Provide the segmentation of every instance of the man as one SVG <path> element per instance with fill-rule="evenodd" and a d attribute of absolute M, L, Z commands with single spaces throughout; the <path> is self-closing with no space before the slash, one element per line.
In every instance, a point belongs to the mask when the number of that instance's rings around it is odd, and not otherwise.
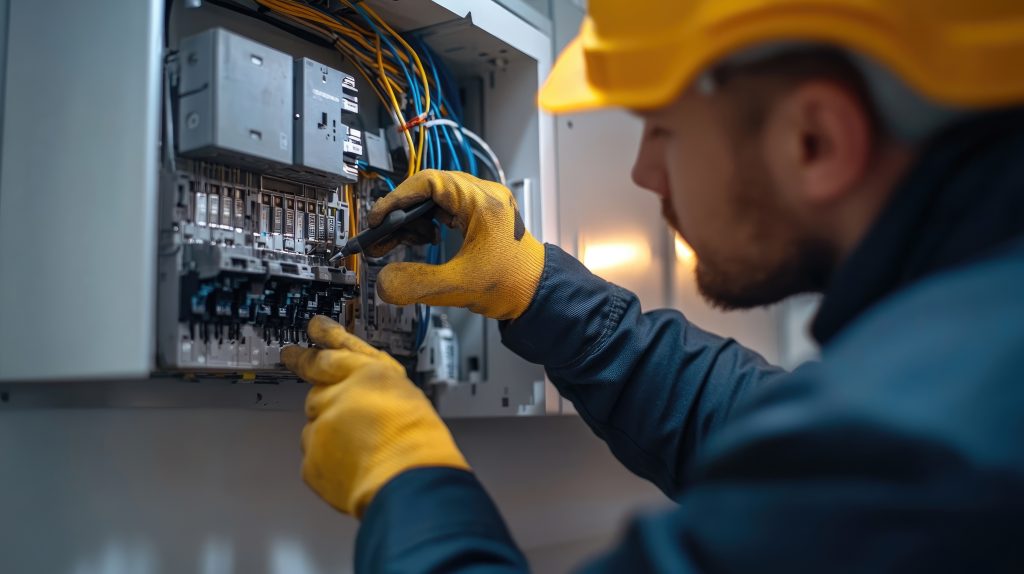
<path fill-rule="evenodd" d="M 666 218 L 696 249 L 698 283 L 707 298 L 725 308 L 747 308 L 810 290 L 826 293 L 812 332 L 824 348 L 822 361 L 786 374 L 734 342 L 699 330 L 676 311 L 641 312 L 636 296 L 596 277 L 556 247 L 541 245 L 523 230 L 508 190 L 461 174 L 426 172 L 411 178 L 372 209 L 371 226 L 392 209 L 432 198 L 467 241 L 445 266 L 393 263 L 379 275 L 379 294 L 391 303 L 460 306 L 502 320 L 503 340 L 512 350 L 537 363 L 623 463 L 680 503 L 677 510 L 635 520 L 618 546 L 588 567 L 593 572 L 667 571 L 967 571 L 1024 569 L 1024 387 L 1018 366 L 1024 343 L 1024 112 L 1014 107 L 1024 101 L 1024 4 L 1014 0 L 636 0 L 592 0 L 580 37 L 563 53 L 539 99 L 552 112 L 616 105 L 632 109 L 646 124 L 633 179 L 663 198 Z M 308 397 L 303 477 L 327 502 L 364 520 L 357 545 L 357 569 L 376 571 L 519 571 L 527 568 L 494 507 L 428 402 L 394 361 L 320 317 L 308 329 L 320 349 L 286 348 L 284 362 L 315 385 Z"/>

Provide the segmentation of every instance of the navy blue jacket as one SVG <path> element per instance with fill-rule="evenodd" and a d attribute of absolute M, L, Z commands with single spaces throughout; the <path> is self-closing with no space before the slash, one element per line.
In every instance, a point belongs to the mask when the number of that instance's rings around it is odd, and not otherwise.
<path fill-rule="evenodd" d="M 929 148 L 856 251 L 835 274 L 812 330 L 823 346 L 822 360 L 787 374 L 735 342 L 704 332 L 673 310 L 642 312 L 636 296 L 595 276 L 556 247 L 547 246 L 545 267 L 536 298 L 522 317 L 503 326 L 503 342 L 526 359 L 544 365 L 552 381 L 621 462 L 679 503 L 673 511 L 635 519 L 619 546 L 583 569 L 588 572 L 749 572 L 1024 571 L 1024 232 L 1024 116 L 1014 113 L 971 122 L 948 133 Z M 357 543 L 356 569 L 368 572 L 521 572 L 528 568 L 490 499 L 472 474 L 448 469 L 417 469 L 400 475 L 383 488 L 369 508 Z"/>

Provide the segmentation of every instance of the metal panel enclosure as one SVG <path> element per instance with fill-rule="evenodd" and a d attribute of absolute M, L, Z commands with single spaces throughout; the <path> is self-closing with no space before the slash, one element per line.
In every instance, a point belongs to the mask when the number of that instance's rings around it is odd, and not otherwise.
<path fill-rule="evenodd" d="M 7 54 L 18 55 L 7 62 L 0 191 L 0 380 L 25 380 L 141 376 L 150 372 L 153 353 L 155 278 L 156 185 L 159 131 L 161 25 L 163 2 L 156 0 L 39 1 L 10 0 Z M 63 23 L 55 34 L 55 13 Z"/>

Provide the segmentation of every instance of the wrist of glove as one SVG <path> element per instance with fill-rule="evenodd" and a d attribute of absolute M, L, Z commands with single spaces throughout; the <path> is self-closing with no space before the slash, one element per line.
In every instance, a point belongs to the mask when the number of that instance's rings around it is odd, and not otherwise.
<path fill-rule="evenodd" d="M 333 507 L 360 518 L 378 491 L 394 477 L 412 468 L 441 466 L 469 470 L 469 466 L 427 397 L 407 379 L 405 370 L 396 360 L 345 331 L 341 325 L 325 317 L 317 316 L 308 325 L 309 339 L 320 348 L 285 347 L 280 355 L 285 366 L 313 385 L 306 399 L 307 423 L 302 434 L 302 477 L 308 485 Z"/>
<path fill-rule="evenodd" d="M 396 305 L 419 303 L 434 306 L 464 307 L 482 315 L 501 320 L 515 319 L 525 311 L 534 297 L 544 266 L 544 247 L 526 230 L 511 192 L 501 184 L 481 180 L 464 173 L 429 170 L 415 174 L 375 204 L 368 216 L 369 226 L 377 226 L 392 210 L 411 207 L 432 198 L 438 206 L 437 218 L 444 224 L 458 228 L 464 235 L 464 245 L 451 260 L 441 265 L 414 263 L 393 263 L 386 266 L 377 277 L 377 290 L 383 300 Z M 400 243 L 421 243 L 426 235 L 422 229 L 413 228 L 367 249 L 369 255 L 382 256 Z"/>

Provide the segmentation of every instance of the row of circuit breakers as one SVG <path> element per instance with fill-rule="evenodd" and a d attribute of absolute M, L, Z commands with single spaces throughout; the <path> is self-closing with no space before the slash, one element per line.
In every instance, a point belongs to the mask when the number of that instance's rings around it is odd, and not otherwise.
<path fill-rule="evenodd" d="M 360 275 L 329 261 L 351 234 L 349 209 L 366 209 L 373 197 L 346 202 L 356 196 L 357 160 L 362 153 L 361 133 L 353 128 L 360 107 L 354 77 L 307 58 L 298 59 L 218 27 L 180 41 L 174 119 L 177 155 L 174 167 L 163 171 L 161 215 L 158 350 L 159 369 L 176 372 L 251 373 L 254 378 L 281 374 L 280 350 L 285 344 L 305 342 L 305 326 L 317 314 L 328 315 L 388 351 L 416 362 L 414 309 L 382 305 L 371 285 L 376 270 L 368 262 Z"/>

